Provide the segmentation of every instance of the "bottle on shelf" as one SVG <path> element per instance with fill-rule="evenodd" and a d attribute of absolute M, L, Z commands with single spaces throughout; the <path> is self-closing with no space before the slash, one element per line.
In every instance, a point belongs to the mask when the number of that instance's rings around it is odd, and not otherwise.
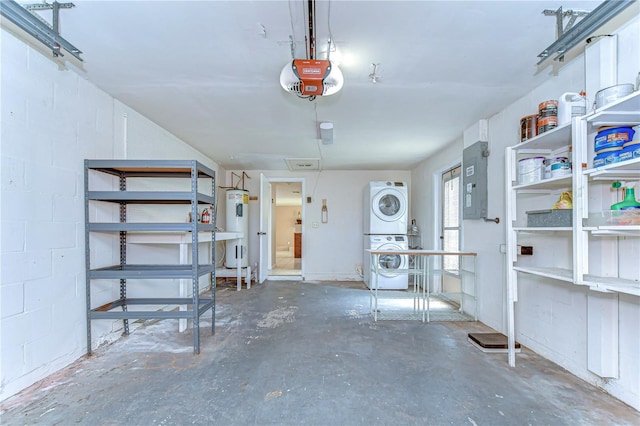
<path fill-rule="evenodd" d="M 625 192 L 625 196 L 623 201 L 615 204 L 611 205 L 611 210 L 619 210 L 636 209 L 640 209 L 640 204 L 635 198 L 635 188 L 632 186 L 628 186 L 624 188 Z"/>

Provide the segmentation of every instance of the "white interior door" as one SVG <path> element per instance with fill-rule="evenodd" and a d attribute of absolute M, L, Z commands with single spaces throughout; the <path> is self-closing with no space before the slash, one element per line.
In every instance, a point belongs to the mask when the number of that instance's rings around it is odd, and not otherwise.
<path fill-rule="evenodd" d="M 269 224 L 269 214 L 271 207 L 271 187 L 268 179 L 261 172 L 260 177 L 260 196 L 259 194 L 260 212 L 259 229 L 258 233 L 259 239 L 259 253 L 258 282 L 262 283 L 267 279 L 269 272 L 269 240 L 268 236 Z"/>

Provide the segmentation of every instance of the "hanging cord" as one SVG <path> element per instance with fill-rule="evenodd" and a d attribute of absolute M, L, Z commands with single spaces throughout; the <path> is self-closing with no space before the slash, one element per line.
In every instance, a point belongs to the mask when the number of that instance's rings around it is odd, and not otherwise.
<path fill-rule="evenodd" d="M 331 26 L 331 7 L 332 3 L 331 0 L 329 0 L 328 3 L 328 11 L 327 24 L 329 36 L 330 41 L 333 41 L 333 38 Z"/>
<path fill-rule="evenodd" d="M 290 38 L 292 59 L 295 59 L 295 52 L 296 46 L 295 39 L 296 41 L 295 32 L 293 15 L 292 6 L 292 0 L 289 0 L 288 4 L 289 10 L 291 29 L 291 34 Z"/>
<path fill-rule="evenodd" d="M 612 35 L 608 34 L 604 34 L 600 35 L 597 35 L 589 37 L 586 39 L 586 43 L 588 44 L 594 41 L 599 38 L 604 37 L 612 37 Z"/>
<path fill-rule="evenodd" d="M 336 52 L 337 50 L 332 33 L 331 24 L 331 11 L 332 1 L 330 0 L 327 2 L 328 4 L 327 25 L 329 36 L 327 55 L 327 60 L 329 60 L 330 56 L 330 52 Z M 333 49 L 332 47 L 333 44 Z"/>
<path fill-rule="evenodd" d="M 318 172 L 311 194 L 312 200 L 315 198 L 315 192 L 319 181 L 321 176 L 322 171 L 321 168 Z"/>

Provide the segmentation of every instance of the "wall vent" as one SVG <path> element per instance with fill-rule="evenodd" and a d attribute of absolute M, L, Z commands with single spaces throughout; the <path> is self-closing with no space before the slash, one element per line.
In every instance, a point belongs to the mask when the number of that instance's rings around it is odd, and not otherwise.
<path fill-rule="evenodd" d="M 285 161 L 289 170 L 294 171 L 312 170 L 317 171 L 320 167 L 320 158 L 286 158 Z"/>

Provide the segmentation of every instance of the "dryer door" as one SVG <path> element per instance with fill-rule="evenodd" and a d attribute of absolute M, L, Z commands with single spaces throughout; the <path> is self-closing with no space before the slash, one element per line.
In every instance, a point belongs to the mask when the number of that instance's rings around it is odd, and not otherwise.
<path fill-rule="evenodd" d="M 379 191 L 372 200 L 372 212 L 381 220 L 388 222 L 392 222 L 397 220 L 405 214 L 407 201 L 405 196 L 398 190 L 392 188 L 388 188 Z"/>
<path fill-rule="evenodd" d="M 380 275 L 387 277 L 394 277 L 400 275 L 394 270 L 403 269 L 407 269 L 407 255 L 383 254 L 379 255 L 379 261 Z M 390 251 L 401 250 L 400 246 L 393 244 L 383 244 L 376 249 L 380 250 L 388 250 Z"/>

